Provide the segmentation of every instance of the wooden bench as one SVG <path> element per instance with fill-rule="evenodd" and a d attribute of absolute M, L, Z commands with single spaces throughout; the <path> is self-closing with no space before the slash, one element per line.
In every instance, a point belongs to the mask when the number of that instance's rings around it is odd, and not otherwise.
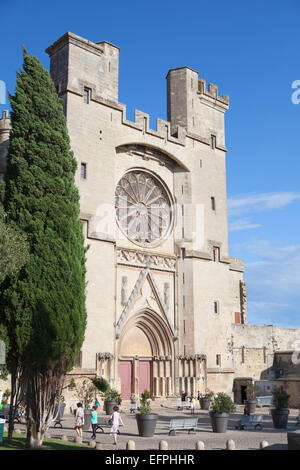
<path fill-rule="evenodd" d="M 54 422 L 54 427 L 59 426 L 62 428 L 63 426 L 62 424 L 64 412 L 66 405 L 65 403 L 60 403 L 62 404 L 57 405 L 54 412 L 54 416 L 55 416 L 53 420 Z"/>
<path fill-rule="evenodd" d="M 169 435 L 175 435 L 176 431 L 179 430 L 188 430 L 189 434 L 192 431 L 196 432 L 197 428 L 198 420 L 198 418 L 176 418 L 170 420 L 169 429 Z"/>
<path fill-rule="evenodd" d="M 182 402 L 177 402 L 177 404 L 176 405 L 178 410 L 181 409 L 190 409 L 190 402 L 186 401 L 180 401 Z"/>
<path fill-rule="evenodd" d="M 262 415 L 249 415 L 251 416 L 246 416 L 242 417 L 242 418 L 235 427 L 235 429 L 238 429 L 242 430 L 247 428 L 248 427 L 252 426 L 256 429 L 260 428 L 261 429 L 263 428 L 262 421 L 263 423 L 263 419 Z"/>

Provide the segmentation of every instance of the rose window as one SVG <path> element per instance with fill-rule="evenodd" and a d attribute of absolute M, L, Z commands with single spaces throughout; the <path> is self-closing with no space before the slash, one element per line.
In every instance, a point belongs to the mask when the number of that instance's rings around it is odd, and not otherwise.
<path fill-rule="evenodd" d="M 115 203 L 117 219 L 121 228 L 128 238 L 135 242 L 143 245 L 152 244 L 162 239 L 168 231 L 171 221 L 171 205 L 170 200 L 166 191 L 160 182 L 154 177 L 146 172 L 136 171 L 131 171 L 124 175 L 119 182 L 116 188 L 115 195 Z"/>

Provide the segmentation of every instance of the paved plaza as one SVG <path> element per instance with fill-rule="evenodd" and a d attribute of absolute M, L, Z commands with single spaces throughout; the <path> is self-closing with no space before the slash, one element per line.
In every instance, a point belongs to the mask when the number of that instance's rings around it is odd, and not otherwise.
<path fill-rule="evenodd" d="M 263 414 L 263 430 L 236 430 L 234 426 L 242 416 L 243 408 L 238 405 L 236 412 L 230 417 L 228 432 L 220 434 L 212 432 L 208 411 L 196 409 L 194 416 L 198 418 L 198 431 L 190 434 L 186 431 L 178 431 L 175 436 L 168 436 L 168 429 L 170 418 L 192 417 L 191 412 L 187 410 L 177 410 L 175 406 L 152 404 L 152 410 L 159 415 L 155 434 L 152 438 L 140 437 L 138 435 L 136 420 L 135 416 L 129 413 L 129 405 L 123 404 L 122 409 L 122 420 L 126 426 L 120 428 L 117 447 L 112 444 L 113 440 L 109 432 L 111 428 L 105 428 L 103 433 L 99 430 L 97 434 L 96 443 L 101 443 L 104 450 L 122 450 L 126 448 L 126 443 L 132 439 L 136 445 L 136 450 L 158 450 L 160 440 L 167 440 L 170 450 L 195 450 L 196 442 L 203 441 L 207 450 L 220 450 L 226 448 L 226 441 L 230 439 L 235 440 L 236 450 L 259 450 L 260 441 L 268 441 L 270 450 L 287 450 L 287 431 L 292 431 L 299 429 L 295 425 L 299 411 L 295 409 L 291 410 L 287 430 L 273 429 L 272 419 L 268 408 L 258 408 L 256 414 Z M 62 424 L 63 428 L 51 427 L 49 431 L 52 437 L 59 438 L 63 435 L 67 436 L 68 440 L 72 441 L 76 434 L 74 428 L 74 419 L 70 413 L 65 414 Z M 91 430 L 83 432 L 83 443 L 88 444 L 91 438 Z M 25 432 L 25 425 L 16 423 L 16 427 Z M 107 416 L 101 411 L 99 416 Z"/>

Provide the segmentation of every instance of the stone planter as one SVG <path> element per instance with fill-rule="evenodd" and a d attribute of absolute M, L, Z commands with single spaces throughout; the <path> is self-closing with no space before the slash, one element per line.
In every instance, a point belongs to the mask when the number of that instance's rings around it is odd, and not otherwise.
<path fill-rule="evenodd" d="M 224 433 L 227 431 L 229 415 L 228 413 L 218 413 L 211 411 L 209 414 L 210 416 L 212 427 L 213 432 L 220 433 Z"/>
<path fill-rule="evenodd" d="M 250 415 L 255 414 L 257 403 L 257 401 L 255 400 L 248 400 L 246 401 L 246 405 L 247 411 L 248 411 Z"/>
<path fill-rule="evenodd" d="M 114 406 L 119 406 L 119 403 L 115 401 L 105 401 L 104 404 L 104 408 L 107 416 L 108 415 L 112 415 L 114 411 L 114 409 L 113 411 Z"/>
<path fill-rule="evenodd" d="M 271 412 L 273 423 L 274 428 L 279 429 L 286 429 L 287 427 L 288 421 L 289 409 L 271 409 Z"/>
<path fill-rule="evenodd" d="M 91 420 L 92 410 L 84 410 L 84 424 L 82 428 L 83 431 L 88 431 L 91 427 Z"/>
<path fill-rule="evenodd" d="M 202 410 L 209 410 L 211 399 L 209 398 L 201 398 L 200 401 L 200 406 Z"/>
<path fill-rule="evenodd" d="M 300 431 L 296 431 L 294 432 L 289 432 L 287 433 L 288 445 L 288 450 L 300 450 Z"/>
<path fill-rule="evenodd" d="M 137 414 L 136 415 L 137 424 L 138 428 L 139 436 L 144 437 L 151 437 L 154 435 L 157 421 L 158 419 L 158 415 L 156 414 L 139 414 L 141 413 Z"/>

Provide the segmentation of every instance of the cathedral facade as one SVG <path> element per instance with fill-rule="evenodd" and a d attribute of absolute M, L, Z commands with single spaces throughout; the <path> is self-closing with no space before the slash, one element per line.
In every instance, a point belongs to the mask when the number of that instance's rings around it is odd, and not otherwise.
<path fill-rule="evenodd" d="M 87 300 L 88 322 L 80 365 L 84 369 L 95 369 L 121 390 L 125 399 L 133 391 L 139 395 L 146 387 L 154 397 L 178 394 L 182 388 L 189 392 L 205 391 L 209 374 L 223 387 L 232 371 L 232 360 L 227 351 L 231 325 L 238 315 L 241 322 L 245 322 L 244 299 L 241 288 L 244 262 L 228 255 L 224 118 L 229 103 L 228 96 L 219 97 L 217 87 L 200 79 L 197 72 L 187 67 L 170 70 L 167 76 L 168 121 L 158 120 L 156 131 L 149 128 L 149 115 L 136 110 L 134 123 L 126 119 L 126 107 L 118 101 L 119 48 L 106 42 L 93 43 L 68 32 L 47 49 L 50 59 L 50 72 L 59 95 L 63 98 L 72 148 L 78 162 L 77 183 L 80 191 L 81 213 L 88 250 L 87 269 Z"/>
<path fill-rule="evenodd" d="M 79 376 L 103 376 L 128 399 L 132 392 L 138 395 L 148 388 L 153 398 L 176 396 L 183 390 L 190 394 L 208 389 L 233 393 L 235 379 L 242 377 L 261 377 L 262 371 L 270 369 L 276 348 L 291 349 L 299 330 L 280 330 L 281 339 L 275 346 L 270 339 L 274 332 L 247 325 L 245 284 L 243 280 L 244 262 L 228 254 L 227 198 L 226 193 L 226 152 L 224 118 L 229 106 L 229 96 L 219 96 L 217 86 L 200 78 L 197 71 L 184 67 L 170 70 L 167 75 L 167 121 L 158 119 L 155 131 L 149 127 L 149 114 L 136 110 L 134 122 L 126 119 L 126 106 L 118 101 L 119 48 L 107 42 L 94 43 L 71 33 L 66 33 L 46 50 L 50 57 L 50 71 L 58 94 L 63 100 L 72 149 L 78 164 L 76 179 L 80 194 L 80 214 L 87 246 L 87 326 L 84 343 L 73 374 Z M 5 172 L 5 154 L 9 129 L 9 118 L 5 114 L 0 122 L 0 171 Z"/>

